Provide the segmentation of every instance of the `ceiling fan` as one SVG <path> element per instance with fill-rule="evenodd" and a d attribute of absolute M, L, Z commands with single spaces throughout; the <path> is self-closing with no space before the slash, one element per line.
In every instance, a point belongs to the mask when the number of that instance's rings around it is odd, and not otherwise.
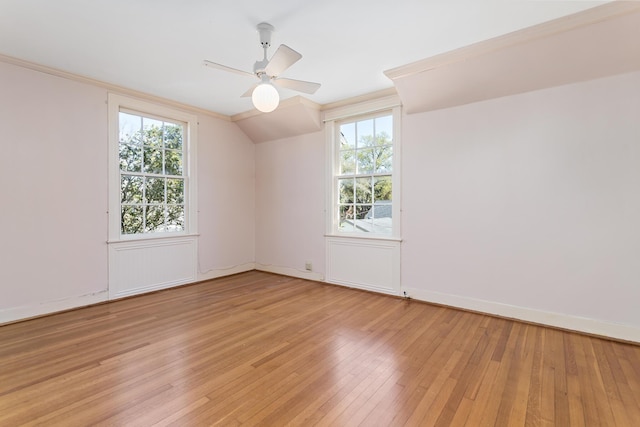
<path fill-rule="evenodd" d="M 264 22 L 257 25 L 261 43 L 264 53 L 263 59 L 255 62 L 252 73 L 206 60 L 202 62 L 205 66 L 252 77 L 257 77 L 260 81 L 247 90 L 242 96 L 246 97 L 251 96 L 254 105 L 260 112 L 270 112 L 277 108 L 279 101 L 279 94 L 274 86 L 293 90 L 309 94 L 315 93 L 321 85 L 316 83 L 279 77 L 283 72 L 303 57 L 302 55 L 284 44 L 280 45 L 270 60 L 267 57 L 267 50 L 271 44 L 271 35 L 274 30 L 273 26 Z"/>

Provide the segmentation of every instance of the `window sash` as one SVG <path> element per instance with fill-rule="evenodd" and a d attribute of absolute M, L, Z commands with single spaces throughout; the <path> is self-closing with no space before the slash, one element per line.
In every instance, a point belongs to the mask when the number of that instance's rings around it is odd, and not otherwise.
<path fill-rule="evenodd" d="M 357 116 L 333 122 L 332 149 L 332 175 L 331 208 L 332 215 L 331 228 L 332 233 L 360 237 L 385 237 L 390 238 L 397 234 L 395 230 L 398 221 L 391 217 L 391 229 L 383 231 L 374 227 L 376 220 L 381 224 L 382 218 L 376 218 L 376 208 L 389 205 L 392 211 L 397 212 L 393 207 L 396 202 L 392 195 L 390 200 L 376 200 L 374 187 L 376 178 L 389 177 L 392 183 L 392 194 L 396 192 L 394 181 L 395 170 L 397 162 L 394 161 L 396 142 L 396 116 L 392 109 L 371 114 Z M 363 172 L 358 170 L 358 153 L 367 150 L 383 149 L 391 147 L 391 170 Z M 393 125 L 389 144 L 375 145 L 375 141 L 379 133 L 375 126 L 375 119 L 390 117 Z M 373 143 L 369 145 L 359 145 L 358 124 L 372 119 L 371 131 L 366 135 L 372 135 Z M 371 193 L 368 200 L 363 202 L 357 200 L 357 179 L 370 179 L 372 183 Z M 341 180 L 354 180 L 352 201 L 348 202 L 341 201 L 339 184 Z M 349 152 L 354 152 L 354 172 L 342 172 L 342 155 Z M 364 230 L 361 226 L 359 231 L 356 221 L 362 214 L 358 208 L 368 207 L 368 211 L 365 216 L 369 215 L 371 226 L 369 230 Z M 341 226 L 343 222 L 342 214 L 345 208 L 353 209 L 353 226 L 348 232 Z M 341 128 L 345 125 L 354 125 L 354 131 L 351 142 L 343 136 Z M 344 149 L 341 142 L 346 139 L 349 145 Z"/>

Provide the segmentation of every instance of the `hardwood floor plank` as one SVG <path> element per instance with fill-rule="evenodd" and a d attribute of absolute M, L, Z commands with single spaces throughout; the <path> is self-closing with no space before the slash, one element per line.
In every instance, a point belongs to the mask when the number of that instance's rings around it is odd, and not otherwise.
<path fill-rule="evenodd" d="M 565 352 L 565 371 L 567 387 L 567 392 L 569 403 L 569 425 L 579 425 L 586 426 L 587 421 L 585 411 L 581 387 L 575 352 L 574 345 L 573 334 L 567 334 L 563 336 Z"/>
<path fill-rule="evenodd" d="M 187 425 L 262 426 L 502 426 L 635 426 L 640 418 L 640 347 L 439 306 L 262 272 L 254 271 L 0 327 L 0 425 L 72 425 L 183 426 Z"/>
<path fill-rule="evenodd" d="M 543 396 L 545 393 L 543 380 L 545 379 L 544 372 L 543 358 L 544 344 L 544 331 L 540 328 L 536 328 L 535 333 L 535 339 L 530 380 L 528 394 L 528 400 L 526 406 L 526 415 L 524 425 L 533 427 L 542 425 L 544 417 L 542 407 Z"/>

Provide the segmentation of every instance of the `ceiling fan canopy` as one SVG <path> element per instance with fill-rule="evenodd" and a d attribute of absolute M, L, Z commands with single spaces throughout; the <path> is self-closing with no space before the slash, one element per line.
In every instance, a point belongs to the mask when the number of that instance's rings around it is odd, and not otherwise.
<path fill-rule="evenodd" d="M 255 107 L 260 111 L 265 112 L 273 111 L 279 103 L 279 96 L 275 86 L 309 94 L 314 94 L 322 86 L 318 83 L 279 77 L 282 73 L 302 58 L 302 55 L 286 45 L 281 44 L 269 60 L 266 52 L 271 45 L 271 36 L 275 28 L 268 23 L 262 22 L 256 26 L 264 54 L 263 59 L 254 62 L 253 73 L 241 70 L 207 60 L 203 60 L 203 65 L 213 68 L 246 76 L 257 77 L 259 82 L 250 87 L 241 97 L 247 97 L 251 96 Z"/>

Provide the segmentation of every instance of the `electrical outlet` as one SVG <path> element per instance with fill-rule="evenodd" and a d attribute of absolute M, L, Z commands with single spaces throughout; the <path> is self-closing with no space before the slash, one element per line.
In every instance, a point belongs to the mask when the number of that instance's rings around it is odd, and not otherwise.
<path fill-rule="evenodd" d="M 305 264 L 305 269 L 308 271 L 312 271 L 312 262 L 310 261 L 306 261 Z"/>

